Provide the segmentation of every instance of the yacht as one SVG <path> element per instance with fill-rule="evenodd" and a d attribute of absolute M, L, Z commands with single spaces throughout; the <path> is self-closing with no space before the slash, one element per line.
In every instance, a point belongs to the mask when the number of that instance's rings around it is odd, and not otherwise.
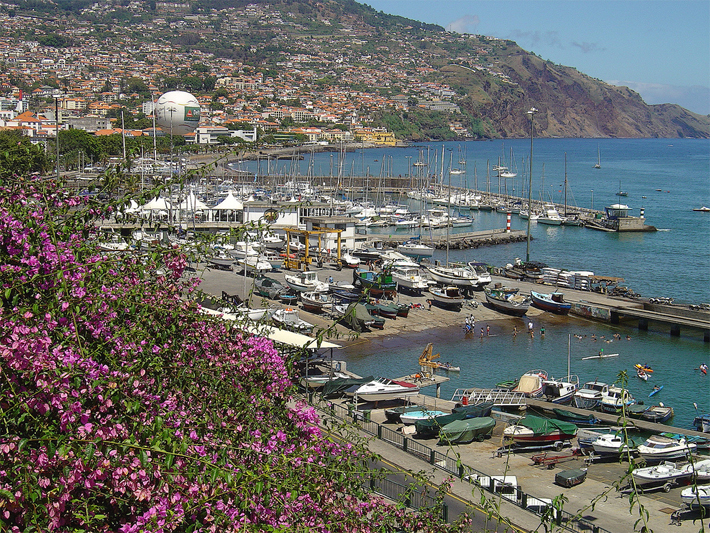
<path fill-rule="evenodd" d="M 412 291 L 418 292 L 427 288 L 429 283 L 421 276 L 418 267 L 404 266 L 394 266 L 391 271 L 392 279 L 397 282 L 399 290 L 403 287 Z"/>
<path fill-rule="evenodd" d="M 640 456 L 648 461 L 661 461 L 677 459 L 683 459 L 697 450 L 697 444 L 687 442 L 685 438 L 676 439 L 659 435 L 652 435 L 643 444 L 638 446 L 637 451 Z"/>
<path fill-rule="evenodd" d="M 543 213 L 537 217 L 537 223 L 541 224 L 552 225 L 561 225 L 563 221 L 563 217 L 561 217 L 559 213 L 553 204 L 545 204 L 543 207 Z"/>

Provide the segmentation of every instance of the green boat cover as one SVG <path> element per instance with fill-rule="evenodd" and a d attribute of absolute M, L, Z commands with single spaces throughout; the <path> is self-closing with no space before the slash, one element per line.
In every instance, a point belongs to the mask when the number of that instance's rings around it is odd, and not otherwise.
<path fill-rule="evenodd" d="M 571 470 L 563 471 L 556 474 L 555 479 L 555 483 L 568 488 L 572 487 L 581 483 L 586 479 L 587 471 L 580 469 L 573 469 Z"/>
<path fill-rule="evenodd" d="M 485 436 L 491 434 L 496 424 L 495 418 L 487 417 L 478 417 L 454 421 L 441 428 L 439 435 L 441 441 L 458 444 L 466 444 L 476 440 L 480 441 L 484 440 Z"/>
<path fill-rule="evenodd" d="M 374 320 L 368 311 L 365 305 L 361 303 L 354 302 L 349 305 L 343 318 L 343 321 L 351 327 L 355 331 L 359 333 L 363 331 L 363 323 Z"/>
<path fill-rule="evenodd" d="M 374 376 L 370 376 L 363 378 L 337 378 L 325 383 L 322 392 L 323 396 L 328 396 L 335 395 L 344 391 L 354 385 L 360 385 L 374 381 Z"/>
<path fill-rule="evenodd" d="M 454 408 L 453 411 L 455 413 L 465 413 L 467 418 L 484 417 L 489 416 L 492 410 L 493 406 L 493 402 L 483 402 L 478 404 L 472 405 L 468 405 Z"/>
<path fill-rule="evenodd" d="M 558 430 L 567 435 L 576 435 L 577 431 L 577 426 L 573 423 L 560 420 L 550 419 L 539 417 L 532 415 L 527 415 L 516 424 L 529 428 L 537 435 L 547 434 L 553 431 Z"/>
<path fill-rule="evenodd" d="M 566 410 L 557 408 L 551 409 L 558 419 L 563 420 L 568 422 L 592 425 L 596 425 L 599 421 L 594 414 L 581 414 Z"/>
<path fill-rule="evenodd" d="M 416 433 L 419 438 L 429 438 L 437 436 L 441 428 L 454 421 L 466 418 L 466 413 L 450 413 L 452 414 L 442 415 L 425 419 L 420 421 L 415 422 Z"/>

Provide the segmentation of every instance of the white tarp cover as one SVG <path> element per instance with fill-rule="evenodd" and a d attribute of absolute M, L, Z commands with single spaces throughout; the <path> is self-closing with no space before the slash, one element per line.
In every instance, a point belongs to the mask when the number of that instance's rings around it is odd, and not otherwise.
<path fill-rule="evenodd" d="M 143 205 L 141 209 L 144 211 L 153 211 L 153 210 L 157 211 L 164 210 L 166 211 L 170 209 L 170 202 L 165 199 L 166 198 L 161 197 L 157 197 Z"/>
<path fill-rule="evenodd" d="M 210 208 L 203 202 L 198 199 L 194 193 L 195 192 L 191 192 L 179 205 L 179 209 L 189 211 L 204 211 Z"/>

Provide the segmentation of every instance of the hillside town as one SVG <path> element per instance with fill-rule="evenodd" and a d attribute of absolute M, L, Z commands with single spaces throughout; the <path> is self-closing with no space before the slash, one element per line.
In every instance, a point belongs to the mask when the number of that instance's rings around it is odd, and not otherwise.
<path fill-rule="evenodd" d="M 46 18 L 2 13 L 0 21 L 4 30 L 0 42 L 0 91 L 0 127 L 18 129 L 38 143 L 57 135 L 57 129 L 79 128 L 96 135 L 123 133 L 130 136 L 165 134 L 150 127 L 130 130 L 121 127 L 120 112 L 150 119 L 155 99 L 166 90 L 181 89 L 195 93 L 200 103 L 201 124 L 185 138 L 187 143 L 220 144 L 237 138 L 250 143 L 259 133 L 279 132 L 313 142 L 364 141 L 393 146 L 399 141 L 386 127 L 372 125 L 373 113 L 386 110 L 402 113 L 413 108 L 447 113 L 447 127 L 457 139 L 470 136 L 457 102 L 457 90 L 430 78 L 443 47 L 457 46 L 463 51 L 457 62 L 471 69 L 480 69 L 505 81 L 487 57 L 494 39 L 410 29 L 398 27 L 398 36 L 388 35 L 354 19 L 349 25 L 319 15 L 318 23 L 331 32 L 315 38 L 293 13 L 289 18 L 268 5 L 255 4 L 192 15 L 189 3 L 156 2 L 154 11 L 138 1 L 127 6 L 135 19 L 115 26 L 89 21 L 93 17 L 107 17 L 122 6 L 98 2 L 80 13 L 85 20 L 69 17 Z M 199 35 L 203 39 L 216 34 L 236 46 L 245 35 L 252 41 L 243 60 L 206 52 L 197 46 L 176 45 L 165 36 L 176 32 L 182 36 Z M 379 39 L 383 45 L 372 46 Z"/>

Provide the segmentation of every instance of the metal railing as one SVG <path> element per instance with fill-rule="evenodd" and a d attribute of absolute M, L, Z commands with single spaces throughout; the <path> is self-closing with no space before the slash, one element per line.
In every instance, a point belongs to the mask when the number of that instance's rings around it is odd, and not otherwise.
<path fill-rule="evenodd" d="M 353 420 L 359 429 L 406 452 L 423 460 L 433 466 L 471 483 L 482 489 L 542 518 L 544 516 L 551 517 L 555 524 L 564 530 L 579 533 L 611 533 L 610 531 L 563 510 L 555 509 L 550 499 L 535 497 L 522 491 L 519 487 L 511 485 L 495 476 L 491 476 L 461 463 L 459 458 L 446 455 L 420 442 L 392 429 L 371 420 L 369 411 L 357 411 L 351 406 L 344 406 L 330 402 L 318 403 L 315 396 L 313 406 L 341 420 Z M 409 502 L 408 506 L 413 508 L 432 507 L 417 502 Z M 389 490 L 385 483 L 382 490 Z M 386 497 L 391 495 L 382 492 Z"/>
<path fill-rule="evenodd" d="M 452 401 L 456 402 L 461 400 L 465 397 L 470 405 L 486 402 L 493 402 L 494 406 L 499 407 L 517 407 L 526 405 L 526 395 L 522 392 L 516 392 L 503 389 L 457 389 L 452 396 Z"/>

